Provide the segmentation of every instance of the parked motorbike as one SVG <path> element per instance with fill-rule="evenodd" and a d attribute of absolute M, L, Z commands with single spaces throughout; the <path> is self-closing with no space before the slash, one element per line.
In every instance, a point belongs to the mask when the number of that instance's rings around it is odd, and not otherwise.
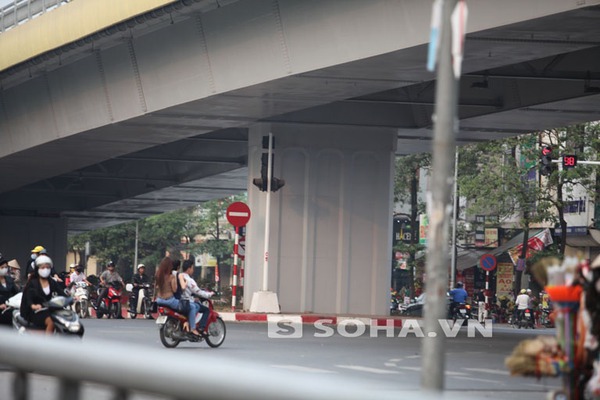
<path fill-rule="evenodd" d="M 80 321 L 79 316 L 70 307 L 73 303 L 73 298 L 65 296 L 56 296 L 43 304 L 43 308 L 38 311 L 46 310 L 50 310 L 50 314 L 55 326 L 55 331 L 57 334 L 72 335 L 82 337 L 84 333 L 84 328 Z M 15 328 L 21 333 L 25 333 L 31 330 L 36 331 L 40 331 L 45 329 L 33 325 L 28 321 L 23 318 L 20 314 L 20 307 L 22 296 L 22 292 L 10 298 L 7 303 L 13 311 L 12 321 Z"/>
<path fill-rule="evenodd" d="M 89 317 L 89 293 L 88 284 L 84 282 L 77 282 L 71 289 L 71 294 L 73 298 L 73 303 L 72 307 L 75 312 L 83 319 Z"/>
<path fill-rule="evenodd" d="M 135 319 L 139 313 L 147 319 L 152 319 L 152 314 L 151 316 L 152 308 L 151 294 L 150 292 L 151 284 L 142 284 L 138 292 L 136 304 L 131 304 L 133 297 L 131 294 L 129 297 L 129 301 L 128 312 L 130 319 Z M 126 286 L 126 292 L 132 293 L 135 288 L 133 284 L 129 283 Z"/>
<path fill-rule="evenodd" d="M 400 305 L 401 315 L 422 317 L 426 297 L 425 293 L 423 293 L 414 299 L 408 304 L 404 304 Z"/>
<path fill-rule="evenodd" d="M 211 300 L 202 298 L 200 302 L 209 308 L 209 315 L 206 328 L 204 332 L 202 332 L 202 336 L 197 336 L 190 332 L 185 332 L 183 328 L 184 323 L 188 320 L 186 316 L 171 308 L 160 306 L 158 308 L 159 316 L 155 322 L 160 325 L 159 334 L 161 342 L 166 348 L 173 348 L 183 341 L 198 342 L 205 340 L 208 345 L 213 348 L 221 346 L 225 340 L 226 332 L 225 324 L 223 320 L 213 308 L 213 304 Z M 191 324 L 191 330 L 195 324 Z M 196 325 L 199 321 L 197 318 Z"/>
<path fill-rule="evenodd" d="M 105 315 L 109 316 L 107 317 L 116 319 L 121 317 L 121 306 L 122 284 L 119 282 L 107 282 L 108 291 L 107 295 L 102 301 L 96 309 L 96 315 L 99 320 Z M 98 293 L 100 290 L 98 288 Z"/>
<path fill-rule="evenodd" d="M 552 308 L 542 308 L 541 313 L 540 324 L 548 328 L 552 328 L 555 327 L 554 321 L 551 317 L 553 310 Z"/>
<path fill-rule="evenodd" d="M 527 308 L 520 313 L 520 317 L 518 317 L 517 324 L 518 329 L 522 328 L 528 328 L 535 329 L 534 322 L 533 310 L 529 308 Z"/>

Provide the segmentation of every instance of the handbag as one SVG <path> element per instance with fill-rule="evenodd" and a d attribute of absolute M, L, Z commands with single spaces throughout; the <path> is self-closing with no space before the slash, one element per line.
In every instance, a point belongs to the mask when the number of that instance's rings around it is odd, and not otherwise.
<path fill-rule="evenodd" d="M 178 310 L 179 312 L 184 314 L 188 314 L 190 310 L 190 300 L 188 299 L 180 299 L 179 304 Z"/>

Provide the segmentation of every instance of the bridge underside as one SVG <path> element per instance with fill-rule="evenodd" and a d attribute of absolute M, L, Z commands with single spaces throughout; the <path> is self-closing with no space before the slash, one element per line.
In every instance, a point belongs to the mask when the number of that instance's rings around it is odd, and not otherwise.
<path fill-rule="evenodd" d="M 10 150 L 0 157 L 0 207 L 4 216 L 59 216 L 67 219 L 69 232 L 74 233 L 135 219 L 247 190 L 248 129 L 257 123 L 275 123 L 310 130 L 314 127 L 396 130 L 398 155 L 430 151 L 435 83 L 433 75 L 425 70 L 427 32 L 414 33 L 422 43 L 362 59 L 285 76 L 208 96 L 159 109 L 153 97 L 178 96 L 177 90 L 195 82 L 185 80 L 192 55 L 185 57 L 189 43 L 176 48 L 170 40 L 186 33 L 201 20 L 208 44 L 213 14 L 216 22 L 228 11 L 245 10 L 252 5 L 230 2 L 220 9 L 199 11 L 193 4 L 143 22 L 128 24 L 129 31 L 103 35 L 96 43 L 81 43 L 39 60 L 33 60 L 0 72 L 0 147 Z M 600 119 L 600 6 L 592 6 L 469 33 L 467 37 L 459 104 L 460 130 L 457 140 L 459 144 L 497 139 L 533 131 Z M 132 107 L 113 100 L 110 92 L 98 103 L 82 94 L 80 101 L 91 101 L 82 116 L 57 107 L 45 120 L 53 122 L 54 140 L 40 140 L 38 145 L 20 147 L 21 133 L 14 128 L 30 117 L 29 111 L 73 89 L 89 78 L 99 76 L 99 88 L 106 87 L 114 68 L 136 69 L 129 64 L 133 50 L 138 65 L 132 80 L 143 93 L 134 93 L 139 115 L 121 119 L 120 110 Z M 110 122 L 74 135 L 61 134 L 61 123 L 99 114 Z M 416 7 L 418 21 L 428 24 L 430 5 Z M 293 25 L 284 18 L 292 3 L 280 1 L 279 23 Z M 144 61 L 158 62 L 164 71 L 144 69 Z M 163 61 L 150 55 L 158 48 L 167 50 Z M 411 9 L 394 19 L 408 25 Z M 169 85 L 168 78 L 183 75 L 176 85 Z M 167 79 L 164 85 L 146 83 L 152 80 Z M 474 5 L 471 19 L 476 25 L 477 11 Z M 294 54 L 288 49 L 288 61 L 292 63 Z M 308 40 L 327 40 L 327 36 Z M 59 79 L 72 83 L 58 84 Z"/>

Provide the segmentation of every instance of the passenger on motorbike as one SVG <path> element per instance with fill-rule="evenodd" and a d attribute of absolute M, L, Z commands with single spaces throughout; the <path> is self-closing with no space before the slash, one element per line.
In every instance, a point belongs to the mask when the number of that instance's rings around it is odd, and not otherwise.
<path fill-rule="evenodd" d="M 145 273 L 145 264 L 139 264 L 137 268 L 137 273 L 133 277 L 133 289 L 131 293 L 129 302 L 130 306 L 130 313 L 136 313 L 135 309 L 137 304 L 139 292 L 143 287 L 144 284 L 150 284 L 150 279 Z"/>
<path fill-rule="evenodd" d="M 70 279 L 70 288 L 74 285 L 79 282 L 84 282 L 90 286 L 91 286 L 91 283 L 87 280 L 86 276 L 83 272 L 83 268 L 84 269 L 82 265 L 76 265 L 72 274 L 71 272 Z"/>
<path fill-rule="evenodd" d="M 520 294 L 516 297 L 515 302 L 515 315 L 517 319 L 517 320 L 521 320 L 523 316 L 523 312 L 529 307 L 530 298 L 527 294 L 527 293 L 526 289 L 521 289 Z"/>
<path fill-rule="evenodd" d="M 196 335 L 201 335 L 205 328 L 209 315 L 209 309 L 201 303 L 194 301 L 194 295 L 206 298 L 210 298 L 213 294 L 213 292 L 207 292 L 199 288 L 195 281 L 190 275 L 193 274 L 193 270 L 194 266 L 192 260 L 185 260 L 183 263 L 182 272 L 179 274 L 180 284 L 183 290 L 181 297 L 183 301 L 189 301 L 188 320 L 189 326 L 193 328 L 192 333 Z M 203 313 L 196 330 L 195 324 L 196 318 L 198 313 Z"/>
<path fill-rule="evenodd" d="M 463 287 L 463 283 L 460 281 L 456 283 L 456 288 L 452 289 L 449 293 L 451 299 L 450 310 L 450 315 L 453 316 L 457 306 L 462 303 L 465 303 L 468 296 L 467 292 Z"/>
<path fill-rule="evenodd" d="M 5 303 L 8 299 L 18 293 L 18 289 L 13 279 L 9 274 L 9 270 L 8 261 L 0 255 L 0 324 L 7 325 L 11 325 L 12 317 L 12 313 L 8 311 L 4 312 L 7 307 Z"/>
<path fill-rule="evenodd" d="M 53 265 L 52 261 L 48 256 L 40 255 L 35 260 L 35 268 L 27 282 L 23 291 L 23 296 L 20 309 L 21 316 L 36 326 L 45 329 L 46 334 L 53 334 L 55 327 L 50 315 L 50 311 L 44 308 L 43 304 L 55 296 L 60 292 L 60 285 L 53 279 L 49 279 Z"/>
<path fill-rule="evenodd" d="M 119 274 L 115 269 L 115 265 L 113 261 L 109 261 L 107 268 L 100 276 L 100 283 L 101 289 L 96 304 L 96 308 L 99 308 L 103 300 L 108 294 L 108 285 L 114 283 L 119 282 L 123 286 L 123 280 Z M 122 316 L 119 317 L 122 318 Z"/>
<path fill-rule="evenodd" d="M 165 257 L 159 265 L 155 275 L 155 285 L 156 303 L 160 306 L 165 306 L 175 310 L 177 310 L 179 305 L 179 300 L 174 295 L 177 290 L 177 276 L 172 274 L 173 264 L 171 257 Z"/>

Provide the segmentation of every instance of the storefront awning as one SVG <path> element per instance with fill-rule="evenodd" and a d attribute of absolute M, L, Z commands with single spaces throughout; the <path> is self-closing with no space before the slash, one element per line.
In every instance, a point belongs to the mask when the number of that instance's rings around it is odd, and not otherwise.
<path fill-rule="evenodd" d="M 469 249 L 462 249 L 458 251 L 456 267 L 457 271 L 461 271 L 478 265 L 480 257 L 484 254 L 492 254 L 497 257 L 523 242 L 524 233 L 520 233 L 511 239 L 503 245 L 493 249 L 483 249 L 479 248 Z M 533 237 L 543 231 L 545 229 L 530 229 L 528 234 L 529 238 Z"/>

